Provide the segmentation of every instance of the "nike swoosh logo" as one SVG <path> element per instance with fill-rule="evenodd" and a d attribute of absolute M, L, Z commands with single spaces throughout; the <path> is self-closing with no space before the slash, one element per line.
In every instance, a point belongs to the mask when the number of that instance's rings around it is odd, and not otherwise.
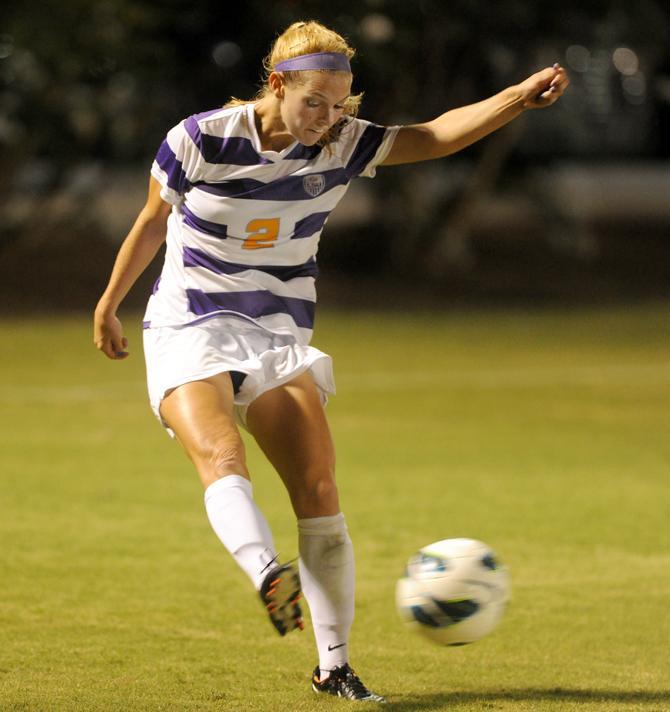
<path fill-rule="evenodd" d="M 328 651 L 332 651 L 339 648 L 343 647 L 347 644 L 345 643 L 341 643 L 343 644 L 333 645 L 328 645 Z"/>

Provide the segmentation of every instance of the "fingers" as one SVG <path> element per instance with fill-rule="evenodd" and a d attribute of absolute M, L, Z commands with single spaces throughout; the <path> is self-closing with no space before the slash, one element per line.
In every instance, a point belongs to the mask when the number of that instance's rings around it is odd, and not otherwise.
<path fill-rule="evenodd" d="M 95 344 L 97 348 L 109 358 L 113 360 L 121 360 L 128 357 L 129 355 L 128 351 L 126 351 L 128 340 L 124 338 L 120 344 L 110 340 L 101 340 Z"/>
<path fill-rule="evenodd" d="M 110 340 L 109 345 L 109 353 L 105 352 L 109 357 L 115 360 L 120 360 L 126 358 L 129 354 L 126 350 L 128 345 L 128 341 L 126 337 L 121 337 L 120 342 L 118 337 Z"/>
<path fill-rule="evenodd" d="M 569 84 L 569 79 L 565 70 L 560 64 L 556 63 L 552 67 L 540 72 L 542 88 L 535 98 L 531 105 L 535 107 L 545 107 L 551 105 L 560 98 Z"/>
<path fill-rule="evenodd" d="M 127 345 L 127 341 L 124 337 L 123 344 L 121 348 L 115 348 L 114 353 L 114 360 L 121 360 L 128 357 L 129 355 L 128 351 L 126 351 Z"/>
<path fill-rule="evenodd" d="M 569 84 L 569 79 L 565 70 L 557 63 L 555 63 L 552 68 L 556 72 L 551 82 L 548 91 L 554 93 L 562 93 Z"/>
<path fill-rule="evenodd" d="M 119 319 L 114 315 L 96 312 L 94 320 L 94 345 L 109 358 L 113 360 L 121 360 L 128 357 L 129 353 L 127 352 L 128 340 L 123 334 L 123 328 Z"/>

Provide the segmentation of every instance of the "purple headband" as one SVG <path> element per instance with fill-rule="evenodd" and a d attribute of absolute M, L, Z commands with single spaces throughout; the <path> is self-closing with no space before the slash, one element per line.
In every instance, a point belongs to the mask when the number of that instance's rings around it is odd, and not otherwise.
<path fill-rule="evenodd" d="M 276 64 L 274 68 L 275 71 L 295 71 L 318 70 L 344 71 L 351 72 L 349 60 L 345 54 L 334 52 L 320 52 L 302 55 L 282 61 Z"/>

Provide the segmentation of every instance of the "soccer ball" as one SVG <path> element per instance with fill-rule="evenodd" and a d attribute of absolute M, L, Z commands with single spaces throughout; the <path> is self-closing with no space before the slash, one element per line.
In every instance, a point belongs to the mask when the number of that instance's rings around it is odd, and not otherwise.
<path fill-rule="evenodd" d="M 456 538 L 439 541 L 424 547 L 409 559 L 404 576 L 397 581 L 396 602 L 400 617 L 413 629 L 436 643 L 447 646 L 462 645 L 478 640 L 493 630 L 503 615 L 509 596 L 509 583 L 507 571 L 490 547 L 480 541 L 463 538 Z"/>

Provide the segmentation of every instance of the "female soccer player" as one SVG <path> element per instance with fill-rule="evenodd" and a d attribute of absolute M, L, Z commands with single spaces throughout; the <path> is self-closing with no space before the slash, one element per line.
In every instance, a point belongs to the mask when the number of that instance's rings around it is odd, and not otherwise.
<path fill-rule="evenodd" d="M 354 613 L 354 557 L 335 482 L 335 453 L 323 406 L 335 389 L 330 356 L 310 346 L 315 307 L 316 253 L 321 230 L 354 177 L 373 177 L 377 167 L 439 158 L 461 150 L 530 109 L 551 106 L 569 85 L 567 75 L 557 63 L 481 102 L 449 111 L 426 123 L 387 128 L 355 118 L 361 97 L 351 95 L 353 49 L 336 33 L 315 22 L 297 22 L 277 38 L 265 62 L 265 86 L 252 102 L 233 100 L 223 108 L 191 116 L 169 131 L 152 165 L 148 199 L 119 251 L 109 283 L 95 310 L 94 343 L 109 359 L 125 359 L 128 345 L 116 312 L 127 292 L 167 238 L 166 262 L 146 309 L 144 339 L 150 399 L 156 415 L 192 459 L 204 487 L 206 511 L 214 531 L 256 587 L 274 625 L 281 635 L 303 626 L 298 600 L 302 591 L 310 608 L 319 660 L 311 681 L 314 690 L 356 700 L 384 701 L 367 689 L 349 665 L 349 633 Z M 255 504 L 239 426 L 246 427 L 285 483 L 297 519 L 299 567 L 280 563 L 266 519 Z"/>

